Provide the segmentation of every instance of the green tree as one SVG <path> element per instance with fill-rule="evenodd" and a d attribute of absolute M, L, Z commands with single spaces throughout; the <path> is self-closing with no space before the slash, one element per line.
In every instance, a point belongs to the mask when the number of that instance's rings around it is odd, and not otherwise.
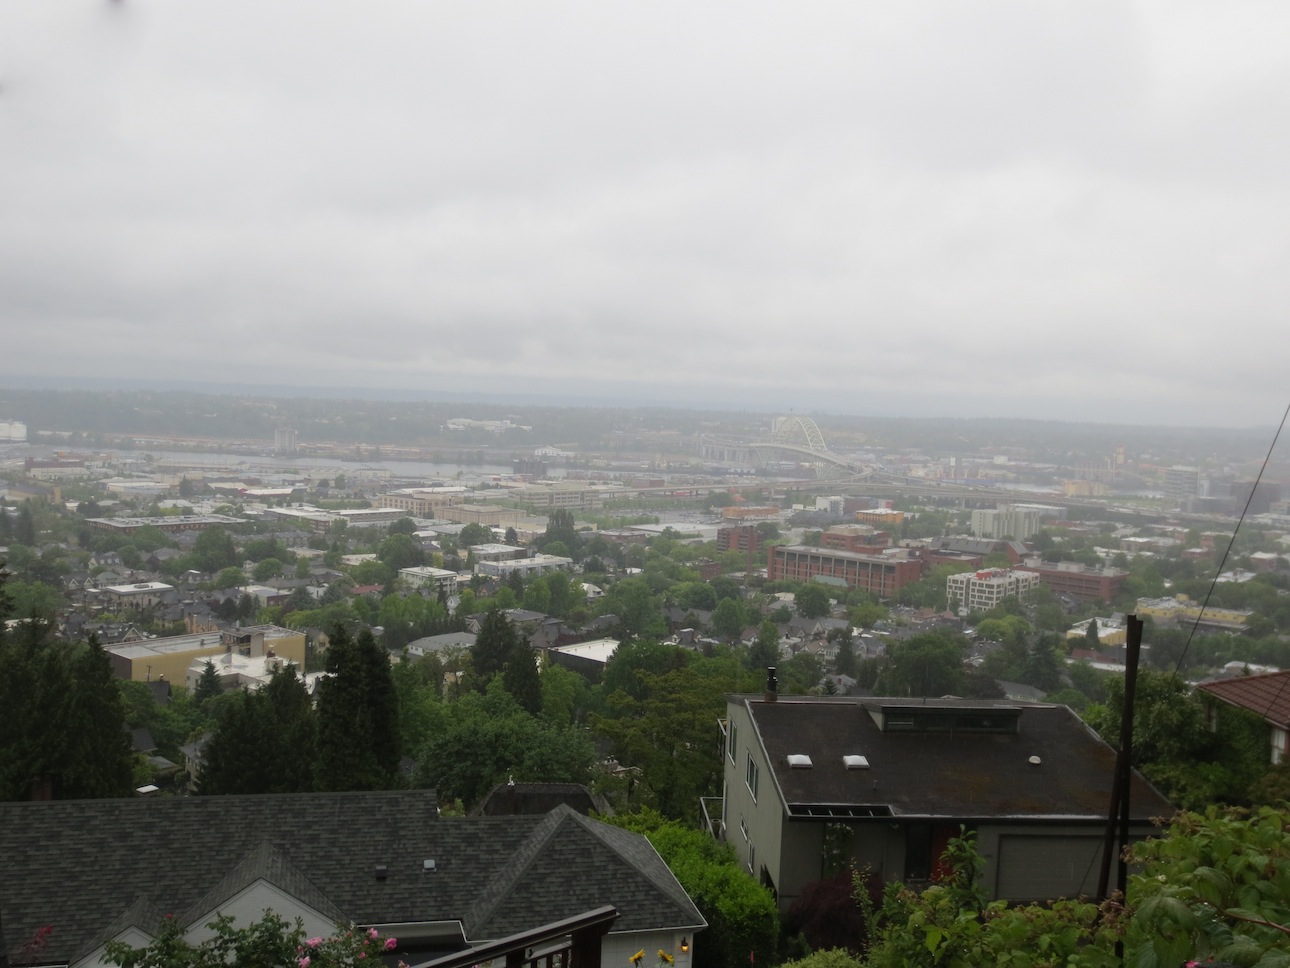
<path fill-rule="evenodd" d="M 526 713 L 501 686 L 500 680 L 484 694 L 469 693 L 443 707 L 443 720 L 419 755 L 417 783 L 434 787 L 442 800 L 460 799 L 469 806 L 477 802 L 493 786 L 512 778 L 519 782 L 587 782 L 595 756 L 592 744 L 583 731 L 541 720 Z"/>
<path fill-rule="evenodd" d="M 327 655 L 327 677 L 320 680 L 318 691 L 318 750 L 317 775 L 319 789 L 328 791 L 385 789 L 398 787 L 400 748 L 398 697 L 393 684 L 388 652 L 379 646 L 366 628 L 355 638 L 341 626 L 332 630 Z"/>
<path fill-rule="evenodd" d="M 480 625 L 480 630 L 471 649 L 472 666 L 478 678 L 478 686 L 482 691 L 493 678 L 502 673 L 509 658 L 513 655 L 520 640 L 514 627 L 507 616 L 495 608 L 489 611 Z"/>
<path fill-rule="evenodd" d="M 607 819 L 611 822 L 645 835 L 703 915 L 710 927 L 694 937 L 694 963 L 719 968 L 741 968 L 746 964 L 772 964 L 776 961 L 779 930 L 778 909 L 773 895 L 739 866 L 732 848 L 691 827 L 664 818 L 654 811 L 646 811 Z M 825 968 L 845 968 L 828 964 Z"/>
<path fill-rule="evenodd" d="M 315 788 L 316 719 L 310 698 L 294 667 L 288 665 L 275 672 L 267 685 L 256 691 L 240 691 L 230 695 L 215 733 L 205 748 L 202 771 L 198 780 L 198 793 L 205 795 L 253 794 L 308 792 Z"/>
<path fill-rule="evenodd" d="M 964 683 L 963 652 L 959 644 L 939 634 L 928 633 L 915 636 L 904 642 L 890 643 L 888 650 L 888 661 L 881 671 L 876 689 L 880 695 L 919 697 L 933 697 L 962 694 Z"/>
<path fill-rule="evenodd" d="M 820 618 L 829 615 L 831 606 L 829 593 L 825 586 L 815 582 L 808 582 L 799 589 L 795 596 L 796 611 L 805 618 Z"/>
<path fill-rule="evenodd" d="M 766 619 L 760 625 L 758 636 L 747 652 L 746 659 L 748 667 L 755 671 L 764 671 L 767 667 L 779 665 L 780 659 L 780 639 L 778 629 L 773 621 Z"/>
<path fill-rule="evenodd" d="M 200 531 L 189 556 L 191 567 L 203 572 L 214 574 L 225 568 L 237 565 L 240 559 L 231 536 L 219 525 Z"/>
<path fill-rule="evenodd" d="M 612 614 L 617 618 L 621 636 L 625 638 L 644 637 L 662 637 L 666 631 L 658 604 L 647 582 L 638 576 L 619 580 L 610 587 L 600 601 L 601 614 Z"/>
<path fill-rule="evenodd" d="M 413 538 L 406 534 L 398 533 L 389 535 L 380 544 L 377 551 L 378 559 L 395 572 L 405 568 L 417 567 L 425 564 L 424 552 Z"/>
<path fill-rule="evenodd" d="M 241 567 L 232 566 L 221 569 L 214 577 L 213 584 L 215 589 L 237 588 L 245 584 L 246 579 Z"/>
<path fill-rule="evenodd" d="M 130 740 L 124 728 L 125 718 L 121 694 L 108 657 L 92 635 L 87 644 L 76 649 L 70 658 L 72 687 L 66 695 L 65 704 L 67 750 L 63 761 L 59 796 L 70 799 L 88 799 L 129 795 L 132 788 L 133 762 Z"/>
<path fill-rule="evenodd" d="M 37 544 L 37 537 L 34 516 L 29 498 L 19 508 L 16 522 L 13 531 L 13 541 L 18 544 L 34 548 Z"/>
<path fill-rule="evenodd" d="M 543 698 L 541 677 L 537 665 L 537 656 L 534 650 L 524 641 L 517 636 L 502 670 L 502 681 L 506 690 L 526 712 L 535 716 L 542 710 Z"/>
<path fill-rule="evenodd" d="M 491 530 L 484 526 L 474 522 L 464 525 L 458 537 L 458 545 L 462 548 L 492 543 L 493 537 Z"/>
<path fill-rule="evenodd" d="M 29 620 L 8 631 L 3 628 L 6 604 L 0 587 L 0 710 L 0 751 L 0 800 L 24 800 L 44 786 L 55 798 L 94 798 L 128 796 L 131 792 L 133 763 L 121 695 L 104 651 L 94 642 L 78 645 L 56 641 L 48 624 Z"/>
<path fill-rule="evenodd" d="M 636 767 L 642 772 L 636 800 L 658 808 L 668 817 L 696 819 L 699 796 L 710 795 L 720 787 L 721 762 L 713 737 L 713 724 L 725 708 L 724 695 L 750 683 L 735 660 L 705 660 L 699 657 L 660 676 L 645 672 L 639 673 L 641 699 L 620 690 L 606 697 L 605 714 L 590 717 L 593 732 L 610 740 L 614 756 L 624 765 Z"/>
<path fill-rule="evenodd" d="M 739 636 L 747 623 L 747 614 L 743 605 L 738 599 L 722 599 L 712 614 L 711 623 L 713 631 L 726 640 L 733 640 Z"/>
<path fill-rule="evenodd" d="M 204 704 L 222 693 L 222 688 L 214 664 L 208 659 L 204 666 L 203 671 L 196 684 L 193 694 L 194 701 L 200 705 Z"/>
<path fill-rule="evenodd" d="M 262 582 L 282 575 L 284 570 L 283 564 L 279 559 L 270 557 L 262 560 L 256 564 L 253 570 L 253 576 L 254 580 Z"/>

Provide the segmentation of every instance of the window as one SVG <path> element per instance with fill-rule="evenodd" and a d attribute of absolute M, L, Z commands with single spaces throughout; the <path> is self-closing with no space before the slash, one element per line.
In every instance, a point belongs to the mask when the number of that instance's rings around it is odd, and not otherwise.
<path fill-rule="evenodd" d="M 736 764 L 737 744 L 737 726 L 732 720 L 729 724 L 727 735 L 727 756 L 732 764 Z"/>
<path fill-rule="evenodd" d="M 759 769 L 750 752 L 747 756 L 746 779 L 747 786 L 755 802 L 757 798 L 758 787 Z"/>
<path fill-rule="evenodd" d="M 748 870 L 751 875 L 756 876 L 755 846 L 750 843 L 749 846 L 749 851 Z"/>

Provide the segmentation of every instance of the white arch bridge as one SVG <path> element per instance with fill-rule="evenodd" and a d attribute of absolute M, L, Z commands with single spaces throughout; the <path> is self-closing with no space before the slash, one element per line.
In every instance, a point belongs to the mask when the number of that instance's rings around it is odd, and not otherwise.
<path fill-rule="evenodd" d="M 770 436 L 759 438 L 704 434 L 700 436 L 700 454 L 702 459 L 761 468 L 786 460 L 813 466 L 817 479 L 886 480 L 887 476 L 878 465 L 868 463 L 830 451 L 818 425 L 809 417 L 791 415 L 776 419 Z"/>

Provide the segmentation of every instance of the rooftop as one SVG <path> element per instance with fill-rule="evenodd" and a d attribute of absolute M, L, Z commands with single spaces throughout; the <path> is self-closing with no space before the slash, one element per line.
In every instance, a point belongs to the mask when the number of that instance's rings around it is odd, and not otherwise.
<path fill-rule="evenodd" d="M 1104 815 L 1110 798 L 1115 753 L 1066 706 L 989 700 L 873 698 L 782 698 L 773 703 L 747 696 L 731 700 L 746 706 L 765 749 L 788 812 L 800 816 L 821 815 L 976 818 L 1096 818 Z M 1173 814 L 1173 808 L 1144 780 L 1135 774 L 1131 796 L 1133 817 L 1143 819 Z M 789 755 L 809 756 L 810 768 L 789 766 Z M 864 756 L 866 768 L 848 767 L 845 756 Z"/>

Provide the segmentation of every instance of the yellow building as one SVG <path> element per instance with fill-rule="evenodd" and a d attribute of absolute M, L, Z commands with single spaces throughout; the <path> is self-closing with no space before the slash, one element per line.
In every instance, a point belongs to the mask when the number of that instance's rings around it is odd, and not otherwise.
<path fill-rule="evenodd" d="M 1099 617 L 1091 620 L 1097 623 L 1098 641 L 1100 646 L 1118 646 L 1127 644 L 1127 629 L 1124 624 L 1108 618 Z M 1069 640 L 1086 638 L 1088 622 L 1084 621 L 1069 629 L 1065 637 Z"/>
<path fill-rule="evenodd" d="M 1212 606 L 1204 607 L 1202 616 L 1202 604 L 1192 601 L 1186 594 L 1180 594 L 1173 598 L 1148 599 L 1142 598 L 1137 601 L 1136 612 L 1139 617 L 1148 616 L 1158 622 L 1185 624 L 1195 624 L 1233 631 L 1243 631 L 1252 612 L 1248 610 L 1231 609 Z"/>
<path fill-rule="evenodd" d="M 184 684 L 189 665 L 196 659 L 233 653 L 245 657 L 278 656 L 293 661 L 302 669 L 305 664 L 305 633 L 276 626 L 267 625 L 159 638 L 105 647 L 114 673 L 119 678 L 137 681 L 165 680 L 178 685 Z"/>
<path fill-rule="evenodd" d="M 854 512 L 854 517 L 858 522 L 872 526 L 885 525 L 900 525 L 904 519 L 904 512 L 885 508 L 877 508 L 879 509 L 861 510 Z"/>

